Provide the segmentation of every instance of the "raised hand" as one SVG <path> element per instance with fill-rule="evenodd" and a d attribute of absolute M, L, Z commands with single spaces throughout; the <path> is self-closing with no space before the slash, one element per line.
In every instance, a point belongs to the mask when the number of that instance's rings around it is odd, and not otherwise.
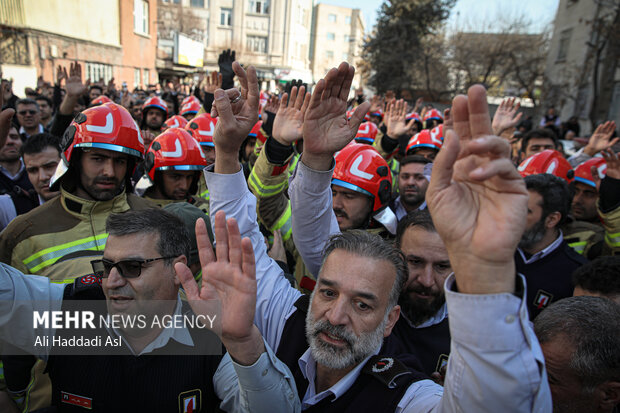
<path fill-rule="evenodd" d="M 495 113 L 492 124 L 493 133 L 498 136 L 499 136 L 505 131 L 516 127 L 523 114 L 521 113 L 517 113 L 520 107 L 520 103 L 515 103 L 515 98 L 509 98 L 502 101 Z"/>
<path fill-rule="evenodd" d="M 607 167 L 606 176 L 609 176 L 611 178 L 620 180 L 620 158 L 617 153 L 614 153 L 612 149 L 610 148 L 602 152 L 602 155 L 605 160 Z"/>
<path fill-rule="evenodd" d="M 290 100 L 287 93 L 284 94 L 280 102 L 280 107 L 277 111 L 277 115 L 274 122 L 272 133 L 275 140 L 284 145 L 291 145 L 303 137 L 303 132 L 304 116 L 310 102 L 311 94 L 305 92 L 305 87 L 303 86 L 298 90 L 296 86 L 291 89 Z"/>
<path fill-rule="evenodd" d="M 371 98 L 369 112 L 375 112 L 383 108 L 384 104 L 384 99 L 379 95 L 375 95 Z"/>
<path fill-rule="evenodd" d="M 117 92 L 117 89 L 114 80 L 113 76 L 108 83 L 107 88 L 108 95 L 112 97 L 116 96 Z"/>
<path fill-rule="evenodd" d="M 612 137 L 616 127 L 615 121 L 608 121 L 598 126 L 590 138 L 587 145 L 584 149 L 584 153 L 594 157 L 598 152 L 607 150 L 617 143 L 620 139 L 619 137 L 613 138 Z"/>
<path fill-rule="evenodd" d="M 387 135 L 394 139 L 398 139 L 400 136 L 407 135 L 416 121 L 412 119 L 407 124 L 406 120 L 407 110 L 407 103 L 402 99 L 399 100 L 391 102 L 387 104 L 384 118 L 384 122 L 387 128 Z"/>
<path fill-rule="evenodd" d="M 243 142 L 258 119 L 259 93 L 256 71 L 253 66 L 249 66 L 246 72 L 238 62 L 234 62 L 233 67 L 241 86 L 241 91 L 236 88 L 226 90 L 218 89 L 214 92 L 215 96 L 211 116 L 219 116 L 213 138 L 216 149 L 215 172 L 220 173 L 236 173 L 238 169 L 238 152 Z"/>
<path fill-rule="evenodd" d="M 11 126 L 11 120 L 15 112 L 14 109 L 9 108 L 2 110 L 4 106 L 4 95 L 8 92 L 9 88 L 8 82 L 2 81 L 0 84 L 0 142 L 0 148 L 2 148 L 6 142 Z"/>
<path fill-rule="evenodd" d="M 222 75 L 222 88 L 227 89 L 234 87 L 234 77 L 236 72 L 233 68 L 233 64 L 236 60 L 236 54 L 234 50 L 228 49 L 219 54 L 218 61 L 219 70 Z"/>
<path fill-rule="evenodd" d="M 66 70 L 67 69 L 60 65 L 58 65 L 57 70 L 57 85 L 62 86 L 62 81 L 67 79 L 68 78 Z"/>
<path fill-rule="evenodd" d="M 87 92 L 87 86 L 82 83 L 82 74 L 81 65 L 77 62 L 70 64 L 70 69 L 69 74 L 66 78 L 66 83 L 65 88 L 67 92 L 67 95 L 74 96 L 80 96 Z M 66 68 L 64 73 L 66 77 L 66 70 Z"/>
<path fill-rule="evenodd" d="M 350 120 L 346 118 L 347 101 L 355 69 L 344 61 L 338 68 L 332 68 L 323 79 L 319 80 L 314 89 L 304 120 L 303 130 L 304 148 L 302 159 L 305 165 L 316 170 L 329 170 L 334 153 L 340 150 L 353 139 L 370 105 L 367 101 L 357 107 Z"/>
<path fill-rule="evenodd" d="M 235 219 L 227 220 L 223 211 L 219 211 L 215 217 L 214 233 L 216 240 L 216 259 L 212 250 L 204 220 L 200 219 L 196 221 L 196 236 L 203 276 L 200 290 L 191 272 L 185 264 L 179 262 L 175 266 L 176 272 L 185 290 L 190 305 L 195 314 L 207 316 L 212 308 L 212 300 L 219 299 L 221 303 L 221 339 L 232 357 L 238 362 L 246 365 L 253 364 L 264 350 L 260 333 L 253 323 L 256 304 L 257 285 L 255 274 L 255 260 L 252 245 L 249 238 L 242 239 Z"/>
<path fill-rule="evenodd" d="M 460 292 L 472 294 L 486 294 L 506 292 L 514 292 L 515 272 L 514 254 L 524 228 L 526 219 L 528 195 L 524 182 L 510 160 L 510 146 L 507 141 L 492 134 L 485 89 L 479 85 L 470 87 L 467 97 L 461 95 L 454 98 L 452 108 L 454 129 L 446 132 L 444 144 L 435 161 L 426 199 L 438 232 L 445 244 L 455 273 L 457 285 Z"/>
<path fill-rule="evenodd" d="M 204 89 L 203 87 L 204 92 L 214 94 L 215 90 L 222 87 L 222 75 L 216 71 L 212 71 L 208 76 L 206 76 Z"/>

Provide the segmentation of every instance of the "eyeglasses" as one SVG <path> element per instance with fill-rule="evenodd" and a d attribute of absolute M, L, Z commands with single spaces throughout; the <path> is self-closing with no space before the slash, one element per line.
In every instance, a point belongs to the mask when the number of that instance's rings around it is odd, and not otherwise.
<path fill-rule="evenodd" d="M 125 278 L 135 278 L 140 276 L 142 268 L 145 264 L 159 260 L 166 259 L 177 258 L 174 256 L 167 256 L 165 257 L 161 257 L 146 259 L 131 259 L 115 262 L 105 259 L 91 261 L 91 265 L 96 276 L 103 278 L 109 277 L 112 268 L 116 268 L 120 275 Z"/>
<path fill-rule="evenodd" d="M 34 110 L 23 110 L 18 112 L 18 114 L 23 116 L 27 114 L 34 115 L 38 113 L 38 111 Z"/>

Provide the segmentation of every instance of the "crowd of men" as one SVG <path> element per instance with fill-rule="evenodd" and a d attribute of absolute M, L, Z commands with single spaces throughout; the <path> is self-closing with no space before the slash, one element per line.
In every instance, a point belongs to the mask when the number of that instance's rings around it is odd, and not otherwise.
<path fill-rule="evenodd" d="M 620 152 L 615 122 L 604 122 L 584 139 L 574 118 L 563 123 L 551 107 L 537 126 L 523 116 L 515 98 L 506 98 L 491 117 L 484 87 L 473 86 L 442 112 L 428 104 L 375 96 L 369 102 L 361 89 L 352 91 L 354 68 L 343 62 L 312 87 L 295 81 L 279 92 L 259 91 L 255 68 L 237 63 L 233 51 L 220 55 L 219 68 L 191 90 L 169 87 L 133 91 L 83 81 L 79 63 L 58 70 L 58 83 L 27 90 L 26 98 L 16 98 L 8 82 L 2 81 L 0 123 L 0 346 L 3 364 L 0 411 L 182 411 L 360 411 L 377 412 L 459 411 L 616 412 L 620 404 Z M 67 309 L 72 300 L 100 300 L 111 315 L 131 312 L 154 300 L 169 300 L 158 312 L 205 314 L 205 304 L 215 297 L 221 301 L 221 329 L 214 340 L 226 355 L 173 356 L 166 350 L 213 345 L 213 332 L 121 329 L 101 334 L 124 337 L 127 354 L 120 356 L 61 355 L 48 351 L 23 356 L 10 351 L 34 339 L 21 302 L 43 301 L 49 309 Z M 564 144 L 569 140 L 579 149 L 569 155 Z"/>

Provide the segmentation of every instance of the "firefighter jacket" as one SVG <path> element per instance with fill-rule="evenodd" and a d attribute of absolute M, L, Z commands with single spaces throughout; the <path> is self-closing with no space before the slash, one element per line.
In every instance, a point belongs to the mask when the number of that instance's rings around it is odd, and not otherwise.
<path fill-rule="evenodd" d="M 61 188 L 60 195 L 27 213 L 14 219 L 0 235 L 0 260 L 24 273 L 45 276 L 56 282 L 72 282 L 74 278 L 93 273 L 90 261 L 101 258 L 108 235 L 105 231 L 105 222 L 110 213 L 118 213 L 133 209 L 146 209 L 154 205 L 134 195 L 123 192 L 109 201 L 97 201 L 83 199 Z"/>

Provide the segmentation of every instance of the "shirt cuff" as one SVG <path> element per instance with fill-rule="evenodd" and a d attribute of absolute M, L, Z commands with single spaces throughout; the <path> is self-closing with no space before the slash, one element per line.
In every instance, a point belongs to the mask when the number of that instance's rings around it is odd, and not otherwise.
<path fill-rule="evenodd" d="M 289 372 L 283 368 L 283 363 L 277 359 L 271 348 L 263 339 L 266 351 L 262 353 L 258 359 L 253 365 L 247 366 L 241 365 L 237 363 L 231 357 L 232 363 L 241 385 L 245 390 L 254 392 L 259 391 L 266 390 L 273 387 L 274 383 L 278 383 L 283 376 L 290 377 Z"/>
<path fill-rule="evenodd" d="M 446 300 L 448 309 L 451 338 L 457 342 L 487 350 L 501 351 L 514 349 L 515 343 L 515 329 L 522 331 L 525 324 L 530 323 L 525 300 L 525 288 L 517 288 L 519 296 L 510 293 L 490 294 L 463 294 L 454 291 L 456 281 L 453 273 L 445 281 Z M 517 282 L 525 286 L 525 281 L 520 274 L 517 278 Z"/>
<path fill-rule="evenodd" d="M 214 172 L 214 165 L 209 165 L 203 171 L 211 199 L 217 199 L 220 201 L 225 201 L 237 199 L 249 192 L 242 167 L 236 174 L 218 174 Z"/>
<path fill-rule="evenodd" d="M 308 167 L 301 160 L 298 164 L 293 176 L 291 179 L 298 186 L 306 193 L 311 194 L 320 194 L 330 187 L 333 173 L 335 167 L 335 163 L 333 160 L 331 169 L 327 171 L 318 171 Z"/>

